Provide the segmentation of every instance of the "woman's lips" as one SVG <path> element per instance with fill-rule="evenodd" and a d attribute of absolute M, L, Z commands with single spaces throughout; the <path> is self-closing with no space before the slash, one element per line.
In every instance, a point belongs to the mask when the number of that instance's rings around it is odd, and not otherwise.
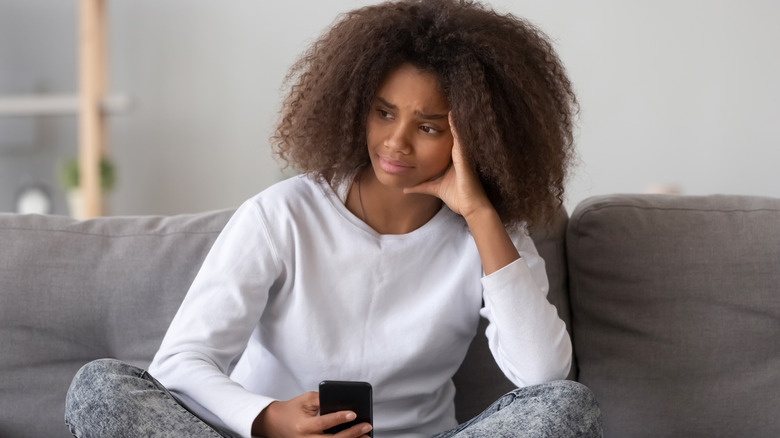
<path fill-rule="evenodd" d="M 410 170 L 413 166 L 401 161 L 391 159 L 380 155 L 379 158 L 379 162 L 380 166 L 385 172 L 393 174 L 401 173 Z"/>

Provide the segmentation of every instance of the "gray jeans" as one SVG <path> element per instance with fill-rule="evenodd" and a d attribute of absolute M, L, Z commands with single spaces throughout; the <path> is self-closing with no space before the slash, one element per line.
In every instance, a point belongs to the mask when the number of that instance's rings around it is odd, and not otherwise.
<path fill-rule="evenodd" d="M 218 428 L 197 417 L 171 395 L 166 388 L 144 370 L 113 359 L 102 359 L 87 364 L 76 374 L 67 395 L 65 421 L 75 437 L 167 437 L 180 436 L 204 438 L 235 437 L 232 433 Z M 593 395 L 584 385 L 570 381 L 557 381 L 514 390 L 502 397 L 480 415 L 454 429 L 438 434 L 434 438 L 507 437 L 602 437 L 600 411 Z"/>

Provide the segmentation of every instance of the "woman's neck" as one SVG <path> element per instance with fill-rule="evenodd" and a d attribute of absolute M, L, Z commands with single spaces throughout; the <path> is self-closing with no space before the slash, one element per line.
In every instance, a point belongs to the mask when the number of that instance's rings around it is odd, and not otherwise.
<path fill-rule="evenodd" d="M 406 234 L 419 228 L 432 219 L 441 208 L 442 201 L 434 196 L 418 194 L 404 194 L 402 190 L 383 185 L 376 178 L 372 169 L 368 167 L 360 170 L 349 191 L 346 205 L 349 210 L 380 234 Z"/>

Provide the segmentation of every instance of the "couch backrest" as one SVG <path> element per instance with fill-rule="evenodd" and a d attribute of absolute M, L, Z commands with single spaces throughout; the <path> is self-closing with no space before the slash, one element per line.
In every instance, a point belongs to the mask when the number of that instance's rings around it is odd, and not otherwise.
<path fill-rule="evenodd" d="M 142 366 L 148 365 L 204 257 L 219 232 L 230 217 L 230 210 L 203 214 L 166 217 L 103 218 L 80 222 L 65 217 L 45 216 L 0 215 L 0 437 L 71 437 L 63 423 L 65 395 L 73 375 L 85 363 L 101 357 L 115 357 Z"/>
<path fill-rule="evenodd" d="M 0 215 L 0 386 L 0 437 L 70 436 L 63 422 L 65 396 L 72 377 L 82 365 L 97 358 L 114 357 L 142 367 L 149 364 L 203 259 L 232 212 L 232 210 L 167 217 L 109 217 L 80 222 L 61 216 Z M 487 347 L 483 324 L 456 379 L 458 394 L 456 402 L 459 419 L 471 418 L 512 387 L 495 364 Z M 551 281 L 549 297 L 568 324 L 564 238 L 567 215 L 562 210 L 550 228 L 532 229 L 532 235 L 545 261 Z"/>
<path fill-rule="evenodd" d="M 570 216 L 567 240 L 574 345 L 579 367 L 579 381 L 590 387 L 601 404 L 606 437 L 639 437 L 780 436 L 780 224 L 780 199 L 755 197 L 713 196 L 616 195 L 595 197 L 581 203 Z"/>

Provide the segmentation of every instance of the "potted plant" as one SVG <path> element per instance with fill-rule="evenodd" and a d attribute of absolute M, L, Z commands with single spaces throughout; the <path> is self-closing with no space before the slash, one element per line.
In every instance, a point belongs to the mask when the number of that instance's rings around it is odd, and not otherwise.
<path fill-rule="evenodd" d="M 70 158 L 64 162 L 60 174 L 60 183 L 66 192 L 71 216 L 77 219 L 82 220 L 86 218 L 83 196 L 80 187 L 80 177 L 79 162 L 77 158 Z M 102 157 L 100 161 L 100 187 L 105 201 L 105 195 L 113 190 L 116 184 L 116 171 L 113 163 L 108 157 Z"/>

